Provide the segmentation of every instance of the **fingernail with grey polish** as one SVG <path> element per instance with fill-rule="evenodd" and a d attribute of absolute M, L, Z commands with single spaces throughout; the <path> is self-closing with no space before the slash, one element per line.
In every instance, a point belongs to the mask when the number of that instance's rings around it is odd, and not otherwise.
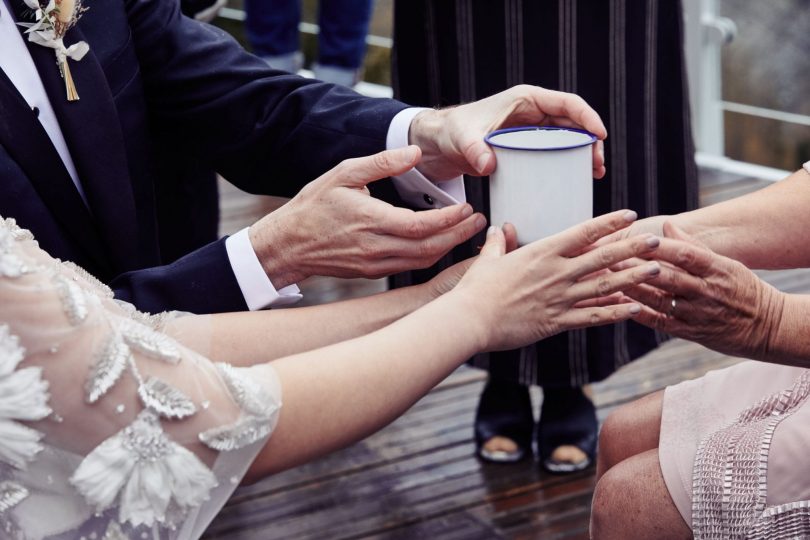
<path fill-rule="evenodd" d="M 660 240 L 657 236 L 651 235 L 645 239 L 646 244 L 651 248 L 654 248 L 659 246 L 660 244 Z"/>
<path fill-rule="evenodd" d="M 637 304 L 631 304 L 629 308 L 629 312 L 634 315 L 640 313 L 641 311 L 641 306 Z"/>
<path fill-rule="evenodd" d="M 463 209 L 462 210 L 462 214 L 465 218 L 473 214 L 473 209 L 469 204 L 465 204 Z"/>
<path fill-rule="evenodd" d="M 488 236 L 493 235 L 496 233 L 497 229 L 494 225 L 492 226 L 490 226 L 487 230 L 487 234 Z"/>
<path fill-rule="evenodd" d="M 653 262 L 648 264 L 646 270 L 648 275 L 655 276 L 659 274 L 661 269 L 659 263 L 657 262 Z"/>
<path fill-rule="evenodd" d="M 631 210 L 628 210 L 623 216 L 623 217 L 627 222 L 631 222 L 636 220 L 638 216 L 636 212 Z"/>

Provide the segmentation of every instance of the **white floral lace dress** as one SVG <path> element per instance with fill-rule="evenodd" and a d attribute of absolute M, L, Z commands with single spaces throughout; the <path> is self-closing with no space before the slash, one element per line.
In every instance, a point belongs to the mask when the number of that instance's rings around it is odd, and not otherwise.
<path fill-rule="evenodd" d="M 0 538 L 17 540 L 108 539 L 197 539 L 236 487 L 275 427 L 280 405 L 280 385 L 270 365 L 241 368 L 210 361 L 167 335 L 177 314 L 147 315 L 112 299 L 112 291 L 73 265 L 56 261 L 39 249 L 31 234 L 0 218 Z M 207 336 L 190 336 L 197 342 L 204 342 Z"/>

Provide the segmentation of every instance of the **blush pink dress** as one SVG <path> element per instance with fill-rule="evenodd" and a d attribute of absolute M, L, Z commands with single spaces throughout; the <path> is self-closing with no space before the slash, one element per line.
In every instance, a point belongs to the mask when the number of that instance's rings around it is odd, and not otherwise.
<path fill-rule="evenodd" d="M 669 492 L 677 508 L 697 539 L 746 538 L 755 539 L 810 538 L 810 370 L 799 368 L 749 361 L 667 388 L 664 395 L 659 451 L 662 473 Z M 803 166 L 810 175 L 810 161 Z"/>
<path fill-rule="evenodd" d="M 810 413 L 810 370 L 750 361 L 708 374 L 704 377 L 667 388 L 665 393 L 659 450 L 659 456 L 665 483 L 681 515 L 693 530 L 695 538 L 810 538 Z"/>

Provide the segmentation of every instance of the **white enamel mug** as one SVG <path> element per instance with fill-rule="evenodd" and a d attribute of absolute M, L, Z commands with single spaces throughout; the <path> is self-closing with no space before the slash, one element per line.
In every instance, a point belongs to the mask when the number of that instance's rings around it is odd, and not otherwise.
<path fill-rule="evenodd" d="M 493 147 L 498 165 L 489 180 L 491 224 L 499 226 L 508 221 L 516 226 L 518 244 L 523 245 L 554 234 L 593 217 L 593 203 L 592 144 L 596 142 L 596 136 L 586 131 L 570 128 L 528 126 L 504 129 L 492 132 L 485 137 L 486 142 Z"/>

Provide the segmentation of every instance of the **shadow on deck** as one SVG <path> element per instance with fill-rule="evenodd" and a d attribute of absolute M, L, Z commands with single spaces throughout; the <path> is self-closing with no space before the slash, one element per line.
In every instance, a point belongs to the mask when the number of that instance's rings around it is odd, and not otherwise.
<path fill-rule="evenodd" d="M 474 457 L 472 422 L 486 373 L 463 366 L 392 424 L 362 442 L 313 463 L 282 473 L 252 486 L 239 489 L 208 530 L 206 538 L 265 540 L 275 539 L 438 538 L 450 540 L 504 538 L 586 538 L 594 479 L 592 470 L 564 477 L 545 474 L 532 459 L 510 466 L 483 464 Z M 740 361 L 681 340 L 672 340 L 593 387 L 601 421 L 616 406 L 667 386 Z M 279 204 L 279 200 L 246 196 L 228 186 L 222 187 L 223 231 L 233 232 Z M 326 302 L 383 290 L 381 281 L 315 279 L 302 284 L 309 302 Z M 764 183 L 745 178 L 732 178 L 702 171 L 701 203 L 709 204 L 763 187 Z M 810 270 L 763 272 L 763 276 L 778 288 L 793 292 L 810 292 Z M 540 393 L 532 394 L 536 408 L 541 398 Z"/>

